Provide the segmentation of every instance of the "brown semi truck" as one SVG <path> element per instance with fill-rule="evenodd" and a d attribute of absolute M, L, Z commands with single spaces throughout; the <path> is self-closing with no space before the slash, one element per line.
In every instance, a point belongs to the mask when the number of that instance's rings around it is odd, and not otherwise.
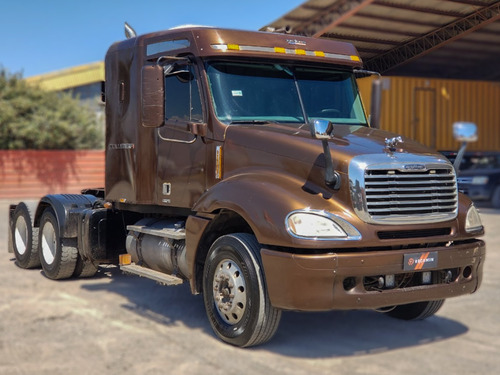
<path fill-rule="evenodd" d="M 193 294 L 203 294 L 207 315 L 217 337 L 238 347 L 266 343 L 277 330 L 282 310 L 319 311 L 338 309 L 374 309 L 405 320 L 426 318 L 434 314 L 447 298 L 475 292 L 481 283 L 485 252 L 482 223 L 472 201 L 457 192 L 456 173 L 445 157 L 411 140 L 369 126 L 354 77 L 363 64 L 352 44 L 292 35 L 198 27 L 186 27 L 130 38 L 111 46 L 105 59 L 106 147 L 105 188 L 83 190 L 82 194 L 46 195 L 37 204 L 21 203 L 10 207 L 10 246 L 21 268 L 42 267 L 45 275 L 52 279 L 93 276 L 101 264 L 117 264 L 127 273 L 137 274 L 168 285 L 188 282 Z"/>

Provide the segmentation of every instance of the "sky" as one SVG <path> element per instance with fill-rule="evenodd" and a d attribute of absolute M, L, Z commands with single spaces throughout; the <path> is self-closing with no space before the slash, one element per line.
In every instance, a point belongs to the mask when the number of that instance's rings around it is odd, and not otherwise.
<path fill-rule="evenodd" d="M 124 21 L 128 22 L 139 34 L 147 33 L 187 24 L 201 25 L 240 29 L 256 30 L 274 21 L 295 8 L 306 0 L 136 0 L 0 0 L 0 67 L 12 74 L 20 74 L 25 77 L 41 74 L 103 60 L 109 45 L 124 38 Z"/>

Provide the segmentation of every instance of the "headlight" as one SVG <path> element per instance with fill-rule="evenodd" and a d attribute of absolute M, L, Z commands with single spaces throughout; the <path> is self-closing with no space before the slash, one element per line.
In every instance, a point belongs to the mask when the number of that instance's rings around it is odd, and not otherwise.
<path fill-rule="evenodd" d="M 466 232 L 474 232 L 482 230 L 483 226 L 480 217 L 479 213 L 475 207 L 474 205 L 471 205 L 467 213 L 466 220 L 465 228 Z"/>
<path fill-rule="evenodd" d="M 471 184 L 476 185 L 486 185 L 488 182 L 489 181 L 488 176 L 476 176 L 472 178 Z"/>
<path fill-rule="evenodd" d="M 293 236 L 308 239 L 342 239 L 347 240 L 360 239 L 361 237 L 360 233 L 350 224 L 344 220 L 332 214 L 322 211 L 304 210 L 291 212 L 286 219 L 286 226 L 289 233 Z"/>

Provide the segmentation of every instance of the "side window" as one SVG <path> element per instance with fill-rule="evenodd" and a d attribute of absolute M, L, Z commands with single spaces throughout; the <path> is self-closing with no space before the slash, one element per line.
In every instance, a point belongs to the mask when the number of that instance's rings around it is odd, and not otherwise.
<path fill-rule="evenodd" d="M 165 77 L 165 112 L 166 122 L 176 122 L 180 121 L 185 122 L 199 122 L 203 121 L 201 101 L 196 76 L 192 73 L 193 67 L 182 67 L 179 72 L 170 74 Z"/>

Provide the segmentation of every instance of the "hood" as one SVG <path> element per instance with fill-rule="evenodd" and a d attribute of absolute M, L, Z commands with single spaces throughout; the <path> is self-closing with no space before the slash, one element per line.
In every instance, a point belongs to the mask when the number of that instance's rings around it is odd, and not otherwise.
<path fill-rule="evenodd" d="M 254 160 L 251 149 L 255 152 L 254 156 L 261 155 L 257 163 L 271 164 L 270 155 L 298 162 L 302 162 L 309 165 L 313 164 L 324 167 L 323 147 L 321 141 L 312 137 L 308 126 L 298 130 L 284 125 L 271 124 L 267 125 L 259 125 L 229 126 L 226 133 L 225 143 L 227 152 L 246 149 L 245 162 L 256 165 L 250 161 Z M 349 162 L 354 156 L 366 154 L 385 154 L 391 155 L 391 151 L 386 147 L 385 140 L 397 136 L 393 133 L 361 126 L 334 125 L 333 136 L 329 144 L 336 170 L 346 173 Z M 397 143 L 395 153 L 410 153 L 430 155 L 434 155 L 442 159 L 446 158 L 421 144 L 402 136 L 403 143 Z M 262 153 L 267 155 L 267 160 L 262 160 Z M 231 156 L 226 153 L 227 158 Z"/>

